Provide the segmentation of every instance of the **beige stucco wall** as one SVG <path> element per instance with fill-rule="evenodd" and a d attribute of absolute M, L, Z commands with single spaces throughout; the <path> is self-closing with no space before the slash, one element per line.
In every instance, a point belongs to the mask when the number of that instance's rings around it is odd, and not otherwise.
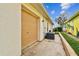
<path fill-rule="evenodd" d="M 45 33 L 49 32 L 50 29 L 52 32 L 53 27 L 52 29 L 52 24 L 49 22 L 47 21 L 49 20 L 44 17 L 41 17 L 40 22 L 40 41 L 44 39 Z M 48 24 L 48 32 L 47 29 L 47 22 Z M 44 20 L 44 22 L 41 21 Z"/>
<path fill-rule="evenodd" d="M 47 23 L 48 23 L 46 19 L 44 17 L 44 32 L 47 33 Z"/>
<path fill-rule="evenodd" d="M 50 29 L 52 33 L 53 28 L 51 27 L 53 27 L 51 23 L 49 23 L 49 31 Z"/>
<path fill-rule="evenodd" d="M 0 4 L 0 55 L 4 56 L 5 54 L 6 56 L 10 55 L 8 56 L 13 55 L 11 56 L 16 55 L 21 55 L 21 22 L 20 15 L 21 5 L 19 4 L 12 3 L 14 4 L 10 3 L 12 4 L 7 3 L 9 4 L 4 3 L 6 4 Z"/>
<path fill-rule="evenodd" d="M 44 20 L 45 20 L 44 24 L 45 28 L 45 32 L 48 32 L 49 32 L 50 29 L 52 32 L 52 25 L 49 20 L 45 18 Z M 48 25 L 48 31 L 47 30 L 47 23 Z"/>
<path fill-rule="evenodd" d="M 42 21 L 43 19 L 42 15 L 40 18 L 40 37 L 39 41 L 42 41 L 44 38 L 44 25 Z"/>

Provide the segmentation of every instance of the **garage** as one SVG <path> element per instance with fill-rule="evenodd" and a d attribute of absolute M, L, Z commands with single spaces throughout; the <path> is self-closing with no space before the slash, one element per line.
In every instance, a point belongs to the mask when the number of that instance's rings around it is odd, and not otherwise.
<path fill-rule="evenodd" d="M 30 45 L 38 40 L 38 34 L 39 30 L 38 32 L 39 28 L 39 20 L 37 16 L 33 13 L 23 6 L 22 5 L 21 16 L 22 22 L 21 20 L 22 24 L 21 22 L 22 26 L 21 29 L 22 27 L 22 33 L 21 31 L 22 35 L 22 40 L 21 43 L 22 41 L 21 47 L 22 45 L 22 49 Z"/>

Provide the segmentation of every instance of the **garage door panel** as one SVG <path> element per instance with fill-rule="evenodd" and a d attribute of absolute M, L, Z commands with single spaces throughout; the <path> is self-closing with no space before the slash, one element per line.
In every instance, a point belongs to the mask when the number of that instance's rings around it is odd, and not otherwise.
<path fill-rule="evenodd" d="M 37 27 L 38 29 L 37 24 L 37 18 L 26 12 L 22 10 L 22 48 L 30 44 L 35 41 L 37 41 Z"/>

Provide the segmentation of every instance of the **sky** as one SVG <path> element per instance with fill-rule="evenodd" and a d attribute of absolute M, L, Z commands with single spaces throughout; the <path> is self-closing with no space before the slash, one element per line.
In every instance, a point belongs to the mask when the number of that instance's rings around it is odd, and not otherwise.
<path fill-rule="evenodd" d="M 52 20 L 55 26 L 55 27 L 59 25 L 56 23 L 56 18 L 60 16 L 61 14 L 66 13 L 68 19 L 72 16 L 78 11 L 79 11 L 79 3 L 43 3 L 43 5 L 46 10 L 48 14 Z"/>

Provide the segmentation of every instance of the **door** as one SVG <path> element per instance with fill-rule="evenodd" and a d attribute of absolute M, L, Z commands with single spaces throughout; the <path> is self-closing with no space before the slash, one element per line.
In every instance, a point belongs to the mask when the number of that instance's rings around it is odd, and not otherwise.
<path fill-rule="evenodd" d="M 34 16 L 27 12 L 22 9 L 22 16 L 21 14 L 22 18 L 22 48 L 24 48 L 28 46 L 34 42 L 36 42 L 38 38 L 38 19 Z"/>

